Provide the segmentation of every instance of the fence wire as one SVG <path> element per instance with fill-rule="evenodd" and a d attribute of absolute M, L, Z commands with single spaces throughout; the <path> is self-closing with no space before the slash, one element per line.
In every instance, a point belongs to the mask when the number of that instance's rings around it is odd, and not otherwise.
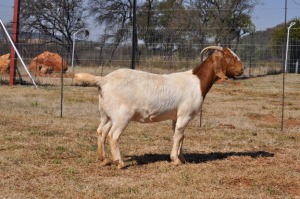
<path fill-rule="evenodd" d="M 72 48 L 72 46 L 63 47 L 60 45 L 49 40 L 44 36 L 39 36 L 39 39 L 21 39 L 16 45 L 27 66 L 29 66 L 34 57 L 46 51 L 57 53 L 63 57 L 67 62 L 69 67 L 64 76 L 63 85 L 72 85 L 73 81 L 72 77 L 75 72 L 85 72 L 97 75 L 105 75 L 119 68 L 130 68 L 131 60 L 131 46 L 130 42 L 124 42 L 118 45 L 110 42 L 103 43 L 94 41 L 84 41 L 80 40 L 76 41 L 75 51 L 76 53 L 75 67 L 71 69 L 71 52 L 67 50 Z M 278 121 L 278 127 L 280 126 L 279 122 L 282 96 L 281 88 L 282 84 L 282 77 L 275 74 L 281 74 L 283 70 L 285 51 L 285 44 L 277 45 L 270 45 L 262 44 L 250 39 L 244 39 L 236 46 L 234 50 L 241 59 L 245 67 L 244 77 L 255 77 L 273 75 L 259 81 L 266 81 L 265 85 L 258 88 L 253 83 L 253 89 L 258 89 L 258 93 L 263 93 L 268 90 L 272 90 L 273 94 L 266 96 L 264 100 L 276 105 L 272 114 Z M 215 45 L 212 41 L 206 40 L 198 43 L 187 40 L 186 42 L 171 43 L 163 42 L 151 44 L 151 48 L 143 43 L 139 41 L 138 49 L 136 69 L 160 74 L 176 72 L 188 70 L 193 68 L 201 63 L 200 52 L 203 48 L 210 45 Z M 291 41 L 288 64 L 288 73 L 293 73 L 286 77 L 286 87 L 285 106 L 288 105 L 285 121 L 284 125 L 288 125 L 293 127 L 293 129 L 298 129 L 300 122 L 296 119 L 299 115 L 299 92 L 300 78 L 295 73 L 299 73 L 299 67 L 297 57 L 299 57 L 300 47 L 299 43 Z M 39 85 L 61 85 L 60 73 L 54 73 L 41 76 L 37 71 L 31 71 L 32 76 Z M 16 77 L 17 83 L 31 84 L 31 82 L 18 61 L 17 73 Z M 6 54 L 10 52 L 10 45 L 3 38 L 0 42 L 0 55 Z M 0 85 L 7 85 L 9 78 L 8 72 L 0 75 Z M 261 113 L 266 112 L 267 107 L 262 107 Z M 252 101 L 258 99 L 254 98 L 244 99 Z M 222 46 L 230 46 L 228 43 Z M 292 55 L 291 51 L 296 54 Z"/>
<path fill-rule="evenodd" d="M 176 30 L 172 29 L 170 30 L 160 30 L 158 35 L 154 35 L 146 40 L 154 42 L 144 42 L 139 40 L 136 61 L 136 69 L 152 72 L 160 73 L 160 69 L 165 73 L 169 73 L 191 69 L 200 63 L 200 52 L 204 47 L 216 44 L 209 38 L 198 40 L 187 39 L 171 42 L 173 38 L 179 35 L 190 35 L 196 32 L 194 30 L 189 33 L 185 33 L 189 30 Z M 99 74 L 103 75 L 112 69 L 123 68 L 129 68 L 131 63 L 131 40 L 118 43 L 114 43 L 109 40 L 101 42 L 97 41 L 89 41 L 77 40 L 75 47 L 75 69 L 80 68 L 83 70 L 94 71 Z M 244 65 L 245 71 L 244 76 L 249 77 L 261 76 L 281 73 L 283 69 L 285 46 L 284 42 L 280 45 L 262 44 L 249 37 L 242 38 L 238 45 L 228 44 L 222 44 L 222 46 L 231 47 L 241 59 Z M 72 45 L 62 45 L 55 42 L 50 38 L 44 35 L 38 34 L 31 35 L 30 37 L 26 34 L 20 34 L 19 41 L 16 45 L 26 64 L 29 65 L 34 57 L 46 51 L 57 53 L 63 57 L 67 62 L 69 67 L 68 74 L 74 71 L 70 68 L 71 62 L 71 53 Z M 288 73 L 300 73 L 299 65 L 300 49 L 300 41 L 291 41 L 288 65 Z M 10 52 L 10 44 L 2 37 L 0 40 L 0 56 Z M 168 40 L 161 38 L 164 35 L 170 35 Z M 21 67 L 17 67 L 20 71 L 20 76 L 24 74 Z M 1 78 L 5 78 L 6 74 L 0 74 Z M 33 76 L 39 76 L 36 72 Z"/>

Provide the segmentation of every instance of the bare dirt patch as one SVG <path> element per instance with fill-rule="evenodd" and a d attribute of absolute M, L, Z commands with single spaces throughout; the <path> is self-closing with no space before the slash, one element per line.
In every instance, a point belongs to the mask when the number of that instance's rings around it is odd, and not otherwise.
<path fill-rule="evenodd" d="M 251 114 L 250 113 L 249 118 L 253 120 L 257 120 L 270 123 L 277 123 L 279 122 L 279 118 L 277 118 L 273 115 L 269 114 L 262 115 L 260 114 Z"/>

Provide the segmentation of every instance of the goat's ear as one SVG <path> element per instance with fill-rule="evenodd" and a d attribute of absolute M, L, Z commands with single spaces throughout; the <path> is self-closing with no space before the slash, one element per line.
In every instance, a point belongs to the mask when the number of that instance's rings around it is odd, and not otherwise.
<path fill-rule="evenodd" d="M 225 74 L 226 70 L 225 67 L 220 64 L 216 64 L 215 67 L 215 72 L 216 76 L 220 78 L 222 80 L 227 80 L 228 78 Z"/>
<path fill-rule="evenodd" d="M 212 62 L 213 60 L 213 64 L 215 75 L 220 79 L 225 81 L 229 78 L 225 75 L 226 73 L 226 63 L 222 63 L 224 62 L 223 59 L 220 58 L 223 57 L 223 53 L 221 56 L 220 52 L 216 57 L 213 57 Z"/>

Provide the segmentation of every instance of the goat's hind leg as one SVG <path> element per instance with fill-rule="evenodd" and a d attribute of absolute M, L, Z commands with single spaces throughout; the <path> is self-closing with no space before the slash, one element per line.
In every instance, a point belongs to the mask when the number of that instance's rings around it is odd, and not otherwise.
<path fill-rule="evenodd" d="M 119 147 L 119 139 L 121 134 L 129 123 L 129 119 L 127 118 L 123 118 L 120 120 L 113 120 L 113 124 L 108 135 L 109 142 L 111 150 L 112 157 L 113 163 L 115 163 L 119 169 L 125 168 L 126 165 L 125 164 L 122 160 Z"/>
<path fill-rule="evenodd" d="M 107 135 L 112 125 L 111 121 L 106 115 L 102 115 L 100 124 L 97 130 L 98 146 L 97 154 L 98 158 L 98 160 L 102 166 L 109 165 L 110 163 L 110 161 L 106 158 L 105 147 L 105 143 Z"/>
<path fill-rule="evenodd" d="M 111 149 L 112 159 L 114 164 L 116 164 L 119 169 L 121 169 L 125 167 L 125 163 L 123 162 L 121 157 L 119 148 L 118 144 L 119 142 L 119 138 L 125 127 L 124 128 L 120 128 L 113 126 L 110 131 L 108 136 L 109 140 L 110 147 Z"/>

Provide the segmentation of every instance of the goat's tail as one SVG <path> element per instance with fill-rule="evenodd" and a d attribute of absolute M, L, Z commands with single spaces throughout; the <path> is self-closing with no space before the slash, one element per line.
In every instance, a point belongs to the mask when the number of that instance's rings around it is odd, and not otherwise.
<path fill-rule="evenodd" d="M 100 82 L 101 84 L 101 81 L 102 77 L 93 75 L 92 74 L 84 73 L 77 73 L 76 75 L 75 73 L 74 79 L 75 77 L 76 84 L 82 85 L 97 86 Z"/>

